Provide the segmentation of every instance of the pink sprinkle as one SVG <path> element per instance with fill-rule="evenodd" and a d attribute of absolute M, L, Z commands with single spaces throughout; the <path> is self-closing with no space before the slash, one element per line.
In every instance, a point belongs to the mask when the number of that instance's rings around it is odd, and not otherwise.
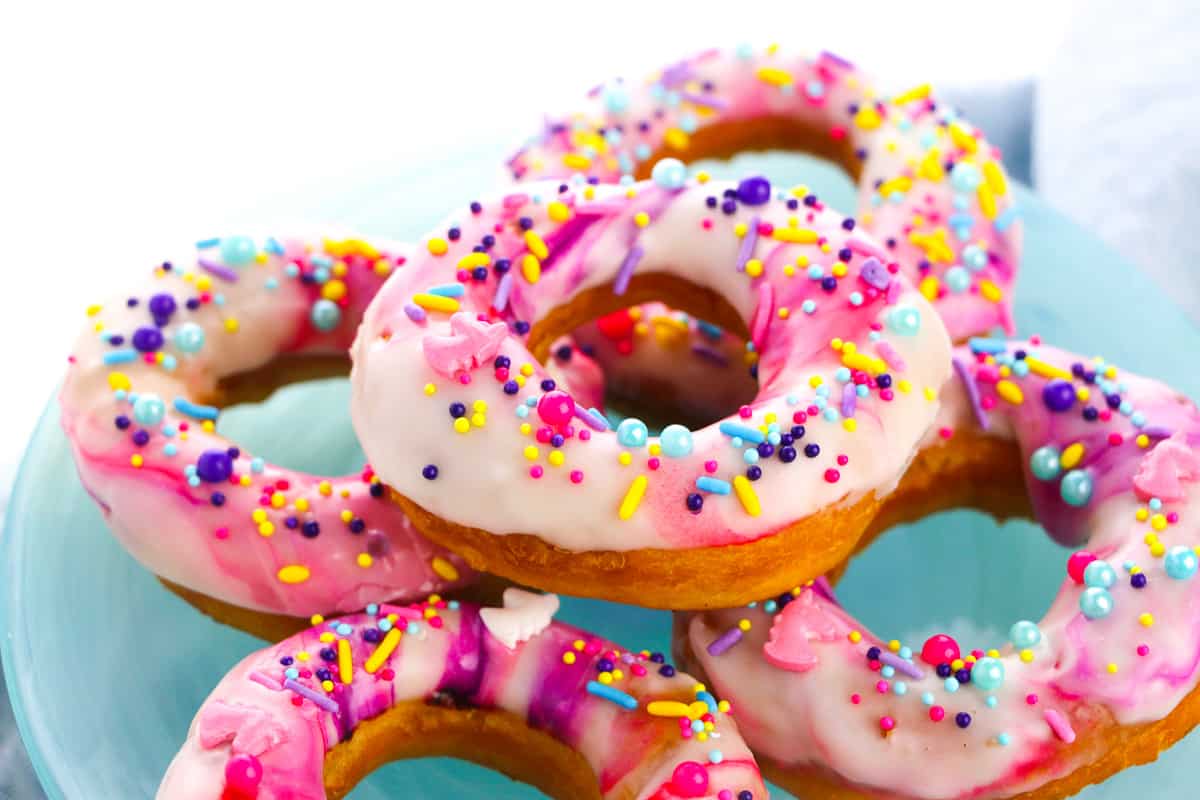
<path fill-rule="evenodd" d="M 1058 711 L 1054 709 L 1047 709 L 1044 713 L 1044 719 L 1056 737 L 1065 743 L 1070 744 L 1075 741 L 1076 735 L 1068 720 Z"/>
<path fill-rule="evenodd" d="M 717 460 L 709 460 L 704 463 L 704 469 L 710 474 L 715 473 L 719 466 Z"/>
<path fill-rule="evenodd" d="M 439 629 L 443 627 L 443 621 L 441 617 L 435 616 L 428 619 L 428 624 L 435 629 Z"/>
<path fill-rule="evenodd" d="M 802 411 L 798 411 L 793 414 L 793 422 L 797 424 L 804 424 L 807 420 L 807 414 Z"/>
<path fill-rule="evenodd" d="M 574 484 L 578 484 L 582 482 L 584 478 L 584 473 L 580 470 L 572 470 L 570 473 L 570 479 Z"/>
<path fill-rule="evenodd" d="M 883 401 L 887 402 L 891 402 L 894 398 L 894 394 L 893 389 L 886 389 L 880 390 L 880 397 Z"/>
<path fill-rule="evenodd" d="M 701 222 L 702 228 L 706 230 L 711 230 L 713 223 L 710 218 L 704 218 Z"/>
<path fill-rule="evenodd" d="M 648 469 L 652 470 L 656 470 L 660 467 L 661 463 L 660 459 L 657 457 L 652 457 L 647 460 L 647 465 Z"/>
<path fill-rule="evenodd" d="M 853 693 L 850 697 L 851 703 L 857 705 L 861 703 L 861 696 L 857 693 Z"/>
<path fill-rule="evenodd" d="M 876 685 L 876 691 L 881 694 L 885 694 L 889 691 L 890 687 L 888 681 L 884 680 L 879 680 Z"/>
<path fill-rule="evenodd" d="M 464 372 L 459 375 L 459 380 L 462 385 L 467 385 L 471 383 L 471 376 L 467 373 Z"/>
<path fill-rule="evenodd" d="M 879 724 L 882 731 L 889 732 L 895 728 L 896 724 L 894 719 L 889 716 L 880 717 Z"/>
<path fill-rule="evenodd" d="M 216 529 L 215 534 L 216 538 L 220 540 L 224 540 L 228 538 L 230 534 L 229 528 L 224 526 L 223 526 Z"/>
<path fill-rule="evenodd" d="M 1038 703 L 1039 699 L 1037 694 L 1031 693 L 1026 696 L 1026 703 L 1029 705 L 1035 705 Z"/>
<path fill-rule="evenodd" d="M 544 472 L 543 467 L 539 465 L 535 465 L 530 468 L 529 473 L 531 477 L 535 479 L 539 479 L 543 476 Z"/>
<path fill-rule="evenodd" d="M 929 709 L 929 716 L 932 721 L 939 722 L 943 720 L 945 716 L 945 710 L 943 707 L 935 705 Z"/>
<path fill-rule="evenodd" d="M 753 412 L 749 405 L 743 405 L 739 407 L 738 412 L 740 417 L 744 419 L 748 419 L 751 418 Z"/>
<path fill-rule="evenodd" d="M 1109 434 L 1108 441 L 1111 446 L 1120 446 L 1123 442 L 1123 436 L 1119 433 L 1114 432 Z"/>
<path fill-rule="evenodd" d="M 1179 518 L 1177 512 L 1170 512 L 1167 516 L 1168 523 L 1173 524 L 1177 523 Z"/>
<path fill-rule="evenodd" d="M 944 426 L 939 429 L 938 434 L 941 438 L 946 439 L 950 439 L 953 435 L 953 429 L 949 427 Z"/>
<path fill-rule="evenodd" d="M 1142 644 L 1137 647 L 1137 654 L 1142 657 L 1144 657 L 1148 655 L 1150 651 L 1149 646 Z"/>
<path fill-rule="evenodd" d="M 647 671 L 645 667 L 639 664 L 635 664 L 631 666 L 631 671 L 636 677 L 641 677 L 647 675 Z"/>
<path fill-rule="evenodd" d="M 592 434 L 590 430 L 587 429 L 583 429 L 579 431 L 578 437 L 580 440 L 585 442 L 590 440 Z"/>
<path fill-rule="evenodd" d="M 840 471 L 830 468 L 825 471 L 824 476 L 825 481 L 832 484 L 837 482 L 840 478 Z"/>
<path fill-rule="evenodd" d="M 848 462 L 848 456 L 844 454 L 837 455 L 837 463 L 841 466 L 845 466 Z"/>

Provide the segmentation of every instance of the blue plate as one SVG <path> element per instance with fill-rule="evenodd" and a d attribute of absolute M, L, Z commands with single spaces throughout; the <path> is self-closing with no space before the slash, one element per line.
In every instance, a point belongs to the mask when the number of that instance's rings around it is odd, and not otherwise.
<path fill-rule="evenodd" d="M 262 642 L 209 621 L 167 591 L 120 549 L 80 487 L 58 423 L 56 403 L 50 403 L 28 447 L 9 511 L 0 569 L 0 649 L 21 731 L 41 780 L 51 798 L 131 798 L 151 796 L 200 703 L 229 667 Z M 1066 555 L 1029 522 L 999 525 L 976 513 L 964 511 L 943 514 L 889 534 L 853 564 L 841 588 L 844 601 L 878 633 L 916 643 L 935 630 L 950 631 L 971 647 L 999 642 L 1012 620 L 1040 617 L 1059 583 Z M 1164 293 L 1119 257 L 1024 190 L 1021 194 L 1027 245 L 1017 304 L 1019 329 L 1086 354 L 1101 354 L 1125 367 L 1170 380 L 1191 396 L 1200 396 L 1200 372 L 1183 366 L 1200 348 L 1200 335 Z M 409 173 L 374 178 L 352 194 L 284 199 L 272 212 L 338 220 L 368 233 L 415 237 L 437 222 L 444 211 L 480 191 L 480 176 L 495 175 L 501 149 L 489 146 Z M 349 386 L 342 380 L 290 387 L 260 407 L 232 409 L 222 419 L 223 432 L 277 461 L 311 471 L 346 473 L 363 463 L 346 414 Z M 445 758 L 392 764 L 369 777 L 352 796 L 356 798 L 533 797 L 538 793 L 494 773 Z M 1192 735 L 1151 766 L 1130 770 L 1079 795 L 1086 798 L 1191 797 L 1200 738 Z M 668 648 L 669 620 L 666 613 L 567 599 L 561 616 L 633 647 Z M 836 169 L 797 156 L 759 155 L 707 166 L 716 174 L 741 175 L 756 168 L 786 183 L 806 181 L 837 207 L 852 208 L 853 191 Z M 293 438 L 297 428 L 309 432 L 302 443 Z"/>

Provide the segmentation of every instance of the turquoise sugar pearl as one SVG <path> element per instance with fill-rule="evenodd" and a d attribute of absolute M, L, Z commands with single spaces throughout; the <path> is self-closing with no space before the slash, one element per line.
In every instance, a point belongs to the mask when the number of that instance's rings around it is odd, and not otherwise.
<path fill-rule="evenodd" d="M 1061 471 L 1060 458 L 1061 454 L 1058 448 L 1052 445 L 1046 445 L 1034 451 L 1030 459 L 1030 465 L 1031 471 L 1036 478 L 1043 481 L 1049 481 L 1055 479 Z"/>
<path fill-rule="evenodd" d="M 693 438 L 691 433 L 685 426 L 673 424 L 664 428 L 659 436 L 663 454 L 672 458 L 681 458 L 691 454 L 693 447 Z"/>
<path fill-rule="evenodd" d="M 203 347 L 205 340 L 205 332 L 198 324 L 191 322 L 182 324 L 175 334 L 174 339 L 175 345 L 182 351 L 189 354 L 197 352 Z"/>
<path fill-rule="evenodd" d="M 986 266 L 988 260 L 986 251 L 982 248 L 974 244 L 970 244 L 963 248 L 961 256 L 964 266 L 973 271 L 977 271 Z"/>
<path fill-rule="evenodd" d="M 971 683 L 984 691 L 994 691 L 1002 685 L 1005 679 L 1005 666 L 1000 660 L 989 657 L 985 657 L 978 660 L 971 670 Z"/>
<path fill-rule="evenodd" d="M 1117 576 L 1115 570 L 1106 561 L 1096 560 L 1088 564 L 1084 571 L 1084 582 L 1086 586 L 1107 589 L 1112 587 L 1116 582 Z"/>
<path fill-rule="evenodd" d="M 954 266 L 947 270 L 943 278 L 951 292 L 958 293 L 963 293 L 969 289 L 971 281 L 970 275 L 964 267 L 960 266 Z"/>
<path fill-rule="evenodd" d="M 651 178 L 659 187 L 670 190 L 676 190 L 682 188 L 686 181 L 686 167 L 680 160 L 672 158 L 666 158 L 657 162 L 652 169 Z"/>
<path fill-rule="evenodd" d="M 964 161 L 960 161 L 951 169 L 950 180 L 953 187 L 960 192 L 974 192 L 982 181 L 982 174 L 978 167 L 973 164 Z"/>
<path fill-rule="evenodd" d="M 240 236 L 221 238 L 220 249 L 221 258 L 225 265 L 237 267 L 248 265 L 254 261 L 256 253 L 256 248 L 250 237 Z"/>
<path fill-rule="evenodd" d="M 326 299 L 319 299 L 313 305 L 310 312 L 310 318 L 314 326 L 322 331 L 330 331 L 337 326 L 341 318 L 341 311 L 335 303 Z"/>
<path fill-rule="evenodd" d="M 1169 577 L 1180 580 L 1190 579 L 1196 574 L 1198 565 L 1198 557 L 1193 550 L 1185 546 L 1179 545 L 1170 548 L 1167 552 L 1164 559 L 1164 566 Z"/>
<path fill-rule="evenodd" d="M 1064 475 L 1060 484 L 1060 494 L 1064 502 L 1072 506 L 1079 507 L 1086 505 L 1090 500 L 1093 492 L 1093 482 L 1089 473 L 1084 470 L 1075 469 L 1070 471 Z"/>
<path fill-rule="evenodd" d="M 901 305 L 894 308 L 887 314 L 887 326 L 893 332 L 900 335 L 914 335 L 919 332 L 921 325 L 921 319 L 920 312 L 914 307 Z"/>
<path fill-rule="evenodd" d="M 133 416 L 138 423 L 147 426 L 156 425 L 161 422 L 165 414 L 165 404 L 157 395 L 150 393 L 139 395 L 133 406 Z"/>
<path fill-rule="evenodd" d="M 606 109 L 611 113 L 620 113 L 625 111 L 628 107 L 630 103 L 630 94 L 628 90 L 622 83 L 616 82 L 605 85 L 603 92 L 603 101 Z"/>
<path fill-rule="evenodd" d="M 1031 648 L 1035 646 L 1041 641 L 1042 635 L 1039 628 L 1033 621 L 1023 620 L 1015 623 L 1011 628 L 1009 634 L 1009 639 L 1016 648 L 1021 649 Z"/>
<path fill-rule="evenodd" d="M 1114 604 L 1112 597 L 1106 589 L 1092 587 L 1084 590 L 1080 597 L 1079 603 L 1081 612 L 1089 619 L 1096 620 L 1107 616 L 1112 612 Z"/>
<path fill-rule="evenodd" d="M 638 419 L 630 417 L 622 420 L 617 429 L 617 437 L 620 444 L 626 447 L 641 447 L 645 445 L 649 437 L 648 429 L 645 423 Z"/>

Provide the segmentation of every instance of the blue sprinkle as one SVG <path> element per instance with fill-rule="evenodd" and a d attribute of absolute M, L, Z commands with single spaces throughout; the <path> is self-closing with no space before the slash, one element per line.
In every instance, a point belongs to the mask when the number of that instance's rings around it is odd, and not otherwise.
<path fill-rule="evenodd" d="M 754 444 L 762 444 L 765 440 L 764 435 L 757 429 L 750 426 L 730 421 L 725 421 L 719 424 L 719 431 L 726 436 L 737 437 Z"/>
<path fill-rule="evenodd" d="M 380 607 L 376 604 L 372 603 L 367 605 L 366 609 L 366 613 L 371 616 L 376 616 L 378 613 Z"/>
<path fill-rule="evenodd" d="M 609 685 L 602 684 L 597 681 L 588 681 L 587 686 L 587 691 L 591 694 L 610 701 L 627 710 L 634 710 L 638 708 L 638 701 L 630 695 Z"/>
<path fill-rule="evenodd" d="M 455 298 L 465 295 L 465 285 L 458 283 L 434 286 L 428 289 L 427 293 L 438 296 Z"/>
<path fill-rule="evenodd" d="M 219 409 L 215 407 L 198 404 L 191 401 L 184 397 L 180 396 L 175 398 L 173 404 L 176 410 L 191 417 L 203 420 L 216 420 L 219 413 Z"/>
<path fill-rule="evenodd" d="M 131 348 L 127 348 L 105 353 L 102 360 L 104 364 L 109 365 L 125 363 L 131 362 L 137 360 L 137 351 Z"/>
<path fill-rule="evenodd" d="M 266 240 L 263 249 L 268 252 L 275 255 L 283 255 L 285 251 L 281 244 L 273 237 L 271 237 Z"/>
<path fill-rule="evenodd" d="M 1018 219 L 1019 215 L 1016 205 L 1012 205 L 999 214 L 993 222 L 994 228 L 1000 232 L 1004 232 Z"/>
<path fill-rule="evenodd" d="M 704 702 L 708 707 L 710 712 L 714 714 L 718 713 L 718 705 L 714 696 L 710 693 L 706 691 L 701 691 L 696 694 L 696 698 Z"/>
<path fill-rule="evenodd" d="M 979 337 L 973 337 L 968 340 L 972 353 L 998 354 L 1006 351 L 1006 344 L 1005 340 Z"/>
<path fill-rule="evenodd" d="M 728 495 L 731 491 L 731 486 L 729 482 L 709 476 L 701 476 L 696 479 L 696 485 L 698 489 L 709 493 L 721 495 Z"/>

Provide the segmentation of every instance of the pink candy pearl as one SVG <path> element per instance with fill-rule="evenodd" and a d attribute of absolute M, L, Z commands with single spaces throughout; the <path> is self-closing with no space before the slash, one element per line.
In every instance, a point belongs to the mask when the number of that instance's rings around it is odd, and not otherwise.
<path fill-rule="evenodd" d="M 1089 564 L 1096 560 L 1096 556 L 1089 552 L 1085 551 L 1077 551 L 1070 556 L 1067 563 L 1067 571 L 1071 579 L 1077 584 L 1083 585 L 1084 580 L 1084 572 Z"/>
<path fill-rule="evenodd" d="M 709 780 L 707 771 L 703 765 L 693 761 L 685 761 L 676 766 L 672 774 L 671 785 L 674 791 L 683 797 L 700 797 L 707 793 Z"/>
<path fill-rule="evenodd" d="M 959 644 L 951 637 L 943 634 L 938 634 L 927 639 L 921 651 L 921 660 L 933 667 L 943 663 L 949 663 L 959 658 L 960 654 Z"/>
<path fill-rule="evenodd" d="M 548 392 L 539 399 L 537 406 L 539 417 L 548 424 L 556 426 L 561 426 L 571 421 L 574 415 L 575 403 L 572 397 L 564 391 L 553 390 Z"/>
<path fill-rule="evenodd" d="M 262 765 L 258 758 L 248 753 L 234 755 L 227 763 L 225 770 L 225 778 L 227 787 L 236 791 L 252 797 L 256 795 L 263 776 Z"/>

